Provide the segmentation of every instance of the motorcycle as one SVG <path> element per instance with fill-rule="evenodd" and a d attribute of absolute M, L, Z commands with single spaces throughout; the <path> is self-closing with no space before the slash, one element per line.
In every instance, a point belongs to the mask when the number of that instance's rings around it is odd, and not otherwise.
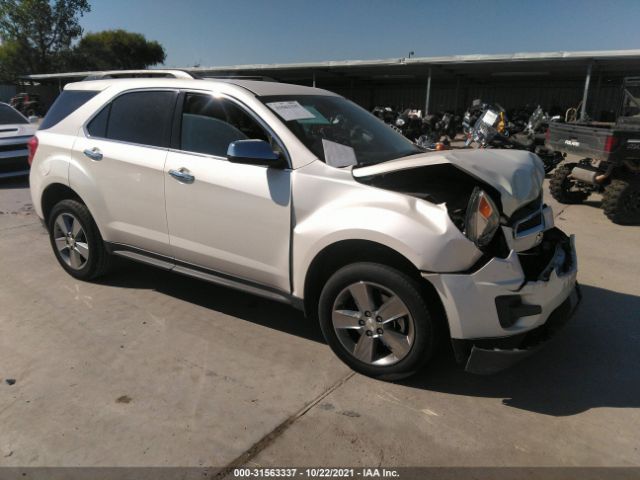
<path fill-rule="evenodd" d="M 398 115 L 392 108 L 388 106 L 386 107 L 376 106 L 372 111 L 373 114 L 384 122 L 390 125 L 394 125 L 396 119 Z"/>
<path fill-rule="evenodd" d="M 536 153 L 543 163 L 545 173 L 551 172 L 564 158 L 564 154 L 548 149 L 545 145 L 545 135 L 536 133 L 536 129 L 541 129 L 545 116 L 540 106 L 536 109 L 530 118 L 526 128 L 527 133 L 519 139 L 511 136 L 507 126 L 509 121 L 503 108 L 499 106 L 486 105 L 483 112 L 476 121 L 472 130 L 467 136 L 465 146 L 469 147 L 474 142 L 482 148 L 499 148 L 524 150 Z"/>
<path fill-rule="evenodd" d="M 462 130 L 467 138 L 472 132 L 477 121 L 487 107 L 487 104 L 480 99 L 475 99 L 465 113 L 462 120 Z"/>
<path fill-rule="evenodd" d="M 523 139 L 516 136 L 520 143 L 536 153 L 542 159 L 545 166 L 545 173 L 551 172 L 557 165 L 563 161 L 566 155 L 558 151 L 555 151 L 546 147 L 547 133 L 550 121 L 554 121 L 554 117 L 549 117 L 539 104 L 531 115 L 522 133 Z"/>
<path fill-rule="evenodd" d="M 445 138 L 444 140 L 440 141 L 435 140 L 432 136 L 424 134 L 420 136 L 415 143 L 420 147 L 426 151 L 435 151 L 450 150 L 451 146 L 449 140 Z"/>
<path fill-rule="evenodd" d="M 400 129 L 401 133 L 414 143 L 422 135 L 425 133 L 423 119 L 421 115 L 421 110 L 415 109 L 405 109 L 397 118 L 395 122 L 395 126 Z"/>
<path fill-rule="evenodd" d="M 509 123 L 508 128 L 511 135 L 517 134 L 525 131 L 531 116 L 534 111 L 528 104 L 526 106 L 518 108 L 513 109 L 506 113 L 509 119 Z"/>
<path fill-rule="evenodd" d="M 19 93 L 9 100 L 9 105 L 27 117 L 36 116 L 41 116 L 42 112 L 39 95 L 35 94 Z"/>

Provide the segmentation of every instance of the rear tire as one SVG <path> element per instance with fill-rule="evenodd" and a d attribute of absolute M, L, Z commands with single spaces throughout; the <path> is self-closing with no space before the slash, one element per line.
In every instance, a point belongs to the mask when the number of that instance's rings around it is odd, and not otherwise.
<path fill-rule="evenodd" d="M 337 356 L 352 369 L 367 376 L 388 380 L 394 380 L 410 376 L 422 367 L 433 355 L 437 338 L 436 325 L 427 307 L 421 286 L 414 279 L 395 269 L 381 264 L 363 262 L 345 266 L 332 275 L 322 290 L 319 301 L 319 318 L 322 331 L 327 342 Z"/>
<path fill-rule="evenodd" d="M 604 191 L 602 204 L 605 215 L 614 223 L 624 225 L 629 225 L 640 224 L 640 180 L 614 179 L 607 186 Z"/>
<path fill-rule="evenodd" d="M 112 256 L 108 254 L 99 231 L 87 207 L 83 204 L 75 200 L 63 200 L 54 206 L 47 222 L 51 244 L 55 255 L 61 266 L 72 276 L 81 280 L 92 280 L 106 273 L 111 266 Z"/>
<path fill-rule="evenodd" d="M 569 177 L 573 168 L 578 164 L 574 163 L 567 163 L 557 167 L 552 176 L 550 182 L 550 192 L 553 198 L 559 202 L 565 204 L 579 204 L 584 202 L 589 197 L 590 192 L 571 190 L 577 183 Z"/>

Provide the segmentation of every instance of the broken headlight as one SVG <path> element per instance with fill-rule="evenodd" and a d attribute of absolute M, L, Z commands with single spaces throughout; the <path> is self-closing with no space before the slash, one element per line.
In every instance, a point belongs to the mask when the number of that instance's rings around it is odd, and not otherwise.
<path fill-rule="evenodd" d="M 489 195 L 477 186 L 473 191 L 468 205 L 465 220 L 465 235 L 479 247 L 483 247 L 490 243 L 499 226 L 500 215 L 497 207 Z"/>

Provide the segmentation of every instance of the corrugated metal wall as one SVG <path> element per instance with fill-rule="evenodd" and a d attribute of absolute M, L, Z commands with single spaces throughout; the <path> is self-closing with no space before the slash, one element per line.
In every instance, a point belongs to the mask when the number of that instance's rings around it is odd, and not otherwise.
<path fill-rule="evenodd" d="M 578 107 L 582 97 L 584 85 L 584 78 L 533 78 L 497 78 L 480 83 L 467 80 L 433 81 L 430 100 L 430 112 L 449 111 L 463 113 L 475 98 L 479 98 L 486 102 L 498 103 L 508 110 L 515 109 L 528 105 L 533 106 L 540 104 L 550 113 L 564 113 L 569 107 Z M 391 106 L 397 109 L 416 108 L 424 110 L 426 95 L 426 80 L 387 82 L 344 79 L 325 83 L 319 81 L 316 86 L 330 90 L 351 99 L 369 111 L 375 106 Z M 622 77 L 601 77 L 595 74 L 591 80 L 587 110 L 592 119 L 609 121 L 613 120 L 621 101 L 621 89 Z M 58 95 L 60 87 L 56 84 L 19 86 L 19 91 L 40 94 L 43 107 L 48 108 Z M 16 87 L 11 85 L 0 85 L 0 99 L 6 101 L 16 93 Z"/>
<path fill-rule="evenodd" d="M 584 79 L 530 79 L 502 79 L 498 81 L 482 83 L 434 83 L 431 90 L 430 107 L 431 112 L 445 111 L 464 112 L 474 99 L 479 98 L 486 102 L 499 104 L 508 110 L 527 106 L 542 105 L 545 110 L 563 114 L 570 107 L 578 107 L 583 95 Z M 424 109 L 426 94 L 426 84 L 417 84 L 413 82 L 392 84 L 359 83 L 351 87 L 345 87 L 341 85 L 319 85 L 351 99 L 368 110 L 376 106 L 391 106 L 399 109 L 410 108 Z M 621 102 L 621 77 L 611 78 L 597 78 L 592 78 L 589 94 L 587 110 L 591 117 L 598 120 L 611 120 Z"/>
<path fill-rule="evenodd" d="M 7 103 L 16 93 L 16 87 L 15 85 L 5 84 L 0 84 L 0 101 Z"/>

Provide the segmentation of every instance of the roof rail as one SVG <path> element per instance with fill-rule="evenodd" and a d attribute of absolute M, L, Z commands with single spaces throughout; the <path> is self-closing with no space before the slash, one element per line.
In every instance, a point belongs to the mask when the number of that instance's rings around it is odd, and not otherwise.
<path fill-rule="evenodd" d="M 193 77 L 196 78 L 216 80 L 229 80 L 233 79 L 238 80 L 251 80 L 273 82 L 277 82 L 277 80 L 272 77 L 268 76 L 256 75 L 206 75 L 199 77 Z"/>
<path fill-rule="evenodd" d="M 168 69 L 164 70 L 156 69 L 151 70 L 142 69 L 138 70 L 117 70 L 94 72 L 84 78 L 83 81 L 124 78 L 170 78 L 193 79 L 197 77 L 183 70 L 175 69 Z"/>

